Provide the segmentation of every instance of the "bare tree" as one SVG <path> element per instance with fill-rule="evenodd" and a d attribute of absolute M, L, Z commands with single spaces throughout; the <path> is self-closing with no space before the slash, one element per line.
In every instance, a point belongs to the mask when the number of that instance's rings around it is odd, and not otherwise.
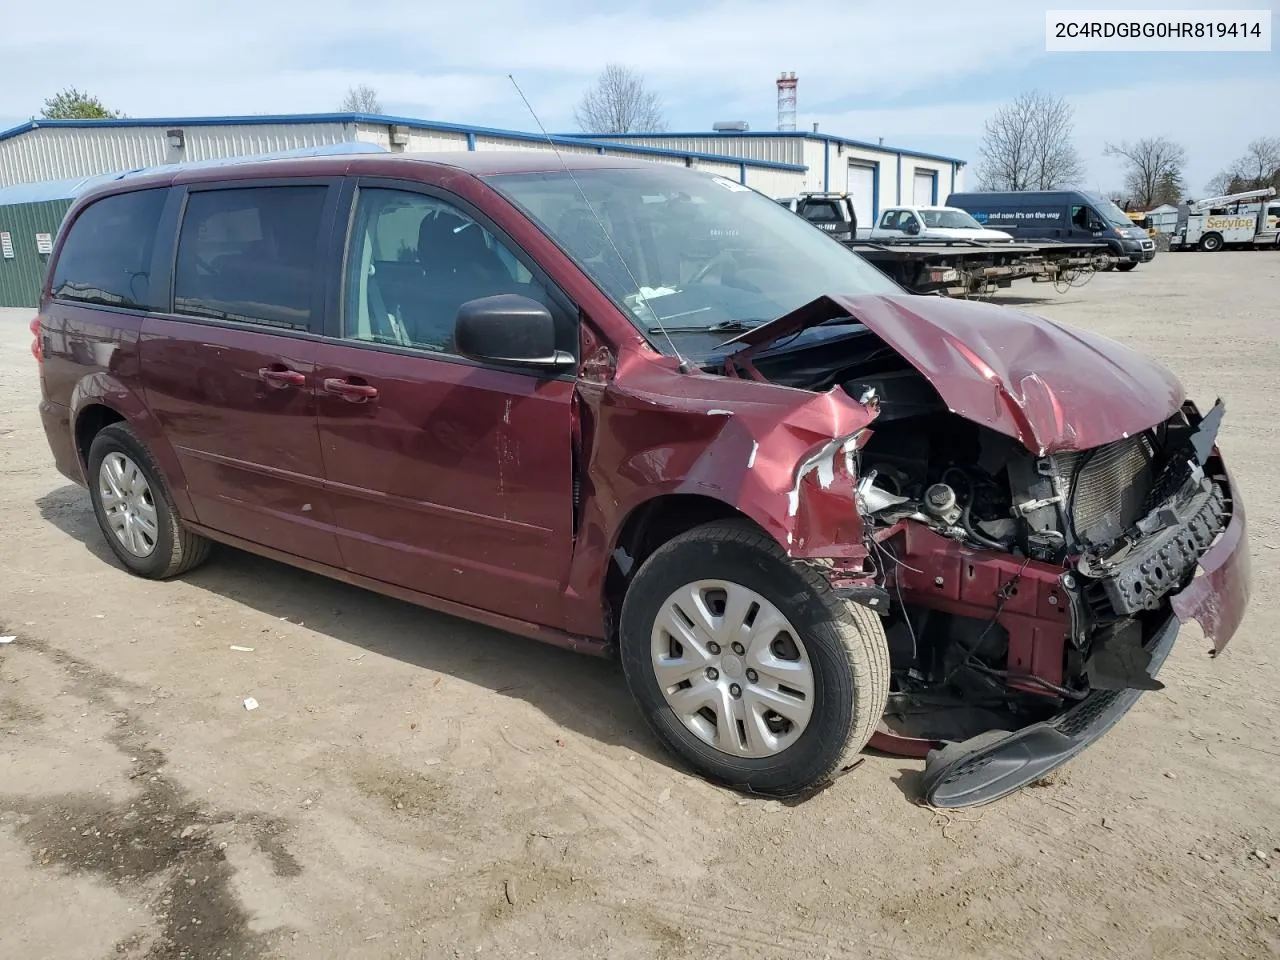
<path fill-rule="evenodd" d="M 1208 195 L 1225 195 L 1273 186 L 1280 192 L 1280 137 L 1261 137 L 1248 144 L 1245 155 L 1237 159 L 1229 166 L 1214 176 L 1205 186 Z"/>
<path fill-rule="evenodd" d="M 349 88 L 340 106 L 339 111 L 379 115 L 383 113 L 383 109 L 377 94 L 373 88 L 364 84 Z"/>
<path fill-rule="evenodd" d="M 575 121 L 581 131 L 588 133 L 648 133 L 665 131 L 666 125 L 660 100 L 656 94 L 646 88 L 643 77 L 626 67 L 616 64 L 608 64 L 600 74 L 595 85 L 585 93 L 574 114 Z"/>
<path fill-rule="evenodd" d="M 1022 94 L 1001 108 L 985 125 L 983 142 L 979 149 L 978 177 L 985 188 L 996 190 L 1043 190 L 1072 185 L 1082 178 L 1084 169 L 1072 141 L 1074 125 L 1072 108 L 1064 99 L 1035 91 Z"/>
<path fill-rule="evenodd" d="M 1280 137 L 1261 137 L 1248 144 L 1245 155 L 1234 164 L 1233 170 L 1238 173 L 1243 184 L 1238 190 L 1251 190 L 1271 186 L 1280 189 Z"/>
<path fill-rule="evenodd" d="M 1235 188 L 1236 184 L 1240 182 L 1240 172 L 1231 168 L 1215 174 L 1204 187 L 1206 196 L 1217 196 L 1226 195 L 1234 192 L 1238 192 Z"/>
<path fill-rule="evenodd" d="M 1163 137 L 1156 137 L 1105 145 L 1104 155 L 1119 157 L 1126 163 L 1125 188 L 1131 200 L 1142 209 L 1146 210 L 1163 203 L 1175 203 L 1182 197 L 1182 173 L 1186 163 L 1186 151 L 1181 145 Z"/>

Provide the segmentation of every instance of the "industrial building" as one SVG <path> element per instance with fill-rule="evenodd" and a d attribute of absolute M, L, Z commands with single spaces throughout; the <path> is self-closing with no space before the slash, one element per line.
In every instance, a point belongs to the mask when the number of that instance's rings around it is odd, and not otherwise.
<path fill-rule="evenodd" d="M 778 195 L 797 188 L 805 171 L 797 164 L 741 157 L 712 156 L 695 151 L 600 142 L 580 137 L 547 137 L 537 134 L 406 118 L 345 113 L 272 116 L 83 120 L 34 120 L 0 133 L 0 186 L 92 176 L 146 167 L 297 150 L 344 142 L 370 143 L 392 152 L 427 152 L 469 150 L 552 150 L 552 144 L 562 152 L 609 154 L 683 165 L 706 170 L 750 185 L 767 194 Z"/>
<path fill-rule="evenodd" d="M 883 207 L 902 202 L 935 203 L 962 187 L 962 161 L 814 132 L 795 132 L 795 74 L 784 74 L 779 79 L 779 131 L 751 132 L 742 124 L 708 133 L 626 135 L 540 134 L 415 119 L 353 113 L 218 117 L 87 120 L 34 120 L 0 133 L 0 306 L 34 306 L 58 224 L 74 198 L 99 181 L 165 165 L 222 162 L 239 158 L 352 151 L 425 152 L 468 150 L 531 150 L 612 155 L 687 166 L 731 178 L 774 198 L 817 190 L 847 191 L 852 195 L 860 223 L 869 225 Z"/>
<path fill-rule="evenodd" d="M 101 180 L 170 164 L 221 162 L 237 158 L 294 155 L 368 149 L 392 152 L 428 152 L 470 150 L 552 150 L 547 138 L 538 134 L 404 118 L 345 113 L 308 115 L 97 120 L 34 120 L 0 133 L 0 306 L 34 306 L 57 228 L 72 199 Z M 560 152 L 616 155 L 687 166 L 730 178 L 775 197 L 800 190 L 806 172 L 802 165 L 741 157 L 715 156 L 694 151 L 599 142 L 577 137 L 551 137 Z"/>

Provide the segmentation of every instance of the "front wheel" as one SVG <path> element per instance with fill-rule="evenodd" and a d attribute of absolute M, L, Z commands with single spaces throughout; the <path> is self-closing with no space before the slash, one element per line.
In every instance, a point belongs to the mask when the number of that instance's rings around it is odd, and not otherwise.
<path fill-rule="evenodd" d="M 647 722 L 668 748 L 711 780 L 759 794 L 788 796 L 821 787 L 847 768 L 870 737 L 882 715 L 889 690 L 889 653 L 883 629 L 875 613 L 837 598 L 828 582 L 812 568 L 789 560 L 775 541 L 747 522 L 723 522 L 704 525 L 668 542 L 644 562 L 629 588 L 621 611 L 620 650 L 625 679 Z"/>
<path fill-rule="evenodd" d="M 1138 264 L 1133 262 L 1128 262 L 1117 264 L 1116 269 L 1121 272 L 1129 272 L 1136 268 Z"/>

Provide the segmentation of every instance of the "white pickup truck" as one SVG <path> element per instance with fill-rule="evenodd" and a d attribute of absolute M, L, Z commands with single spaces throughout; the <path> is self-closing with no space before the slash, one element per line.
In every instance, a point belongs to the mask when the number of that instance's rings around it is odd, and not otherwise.
<path fill-rule="evenodd" d="M 866 239 L 881 241 L 907 238 L 938 240 L 969 240 L 985 242 L 1010 242 L 1014 238 L 1006 232 L 984 227 L 967 212 L 959 208 L 942 206 L 894 206 L 883 210 Z"/>

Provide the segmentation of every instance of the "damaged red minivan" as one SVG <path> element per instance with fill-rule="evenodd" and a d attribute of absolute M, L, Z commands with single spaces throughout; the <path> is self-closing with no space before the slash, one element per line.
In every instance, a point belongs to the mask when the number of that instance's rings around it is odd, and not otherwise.
<path fill-rule="evenodd" d="M 370 155 L 249 162 L 123 178 L 77 201 L 60 231 L 36 323 L 44 424 L 59 470 L 87 487 L 104 535 L 123 565 L 144 577 L 172 577 L 202 562 L 214 540 L 554 644 L 620 658 L 627 684 L 657 737 L 710 779 L 761 794 L 795 796 L 830 782 L 866 745 L 926 759 L 924 797 L 937 807 L 985 803 L 1038 778 L 1104 734 L 1154 681 L 1182 622 L 1195 618 L 1220 651 L 1241 624 L 1251 579 L 1242 502 L 1215 443 L 1224 407 L 1196 408 L 1170 372 L 1118 343 L 1010 308 L 908 295 L 848 249 L 743 184 L 704 172 L 609 157 L 477 151 L 459 155 Z"/>

